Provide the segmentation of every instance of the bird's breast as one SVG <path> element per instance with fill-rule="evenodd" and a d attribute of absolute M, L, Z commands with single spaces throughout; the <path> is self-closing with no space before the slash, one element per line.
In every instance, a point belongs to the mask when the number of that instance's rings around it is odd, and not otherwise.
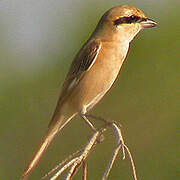
<path fill-rule="evenodd" d="M 78 109 L 84 113 L 88 110 L 92 108 L 107 92 L 111 87 L 116 79 L 118 75 L 128 50 L 128 46 L 124 46 L 122 47 L 119 43 L 105 42 L 104 42 L 95 61 L 95 62 L 91 68 L 86 72 L 84 76 L 79 83 L 78 87 L 76 87 L 76 89 L 73 94 L 73 104 L 76 105 L 78 104 Z"/>

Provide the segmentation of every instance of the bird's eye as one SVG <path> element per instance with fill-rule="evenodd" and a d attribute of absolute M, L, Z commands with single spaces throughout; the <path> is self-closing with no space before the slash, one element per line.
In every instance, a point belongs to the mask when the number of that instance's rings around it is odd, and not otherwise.
<path fill-rule="evenodd" d="M 133 15 L 127 18 L 127 23 L 129 23 L 138 22 L 141 18 L 139 16 L 135 16 Z"/>
<path fill-rule="evenodd" d="M 139 17 L 133 15 L 129 17 L 130 21 L 134 22 L 135 21 L 139 19 Z"/>
<path fill-rule="evenodd" d="M 130 19 L 133 20 L 136 18 L 133 14 L 131 17 L 130 15 Z"/>

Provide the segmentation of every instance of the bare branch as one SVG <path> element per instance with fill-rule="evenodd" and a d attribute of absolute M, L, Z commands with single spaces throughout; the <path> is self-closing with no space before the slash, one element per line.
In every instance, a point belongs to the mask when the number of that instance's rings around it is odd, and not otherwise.
<path fill-rule="evenodd" d="M 82 165 L 83 169 L 82 178 L 82 180 L 87 180 L 87 174 L 88 172 L 87 167 L 87 163 L 84 161 Z"/>
<path fill-rule="evenodd" d="M 74 153 L 67 158 L 42 178 L 44 179 L 49 176 L 56 171 L 58 171 L 49 179 L 51 180 L 55 180 L 60 176 L 61 176 L 63 172 L 70 168 L 65 179 L 68 180 L 72 180 L 72 179 L 79 169 L 82 164 L 83 168 L 82 180 L 87 180 L 87 165 L 85 162 L 90 153 L 95 147 L 97 143 L 101 142 L 101 137 L 106 129 L 107 128 L 104 128 L 100 130 L 95 132 L 90 139 L 84 149 L 78 151 Z M 112 127 L 113 131 L 115 132 L 117 145 L 113 152 L 112 156 L 105 171 L 103 175 L 102 180 L 106 180 L 108 177 L 115 161 L 119 152 L 122 150 L 123 158 L 124 160 L 125 158 L 125 150 L 127 153 L 129 158 L 133 173 L 133 180 L 137 180 L 136 170 L 134 162 L 130 151 L 128 147 L 125 145 L 120 128 L 116 122 L 107 122 L 106 120 L 102 119 L 101 120 L 105 122 L 106 122 L 106 127 Z"/>
<path fill-rule="evenodd" d="M 73 159 L 72 160 L 63 166 L 54 176 L 49 179 L 51 180 L 56 180 L 65 170 L 73 165 L 78 159 L 78 157 Z"/>
<path fill-rule="evenodd" d="M 106 180 L 109 175 L 110 172 L 114 163 L 115 159 L 116 159 L 118 154 L 121 149 L 122 149 L 123 157 L 124 160 L 125 158 L 124 144 L 124 140 L 123 140 L 120 128 L 114 123 L 112 123 L 112 127 L 115 132 L 116 136 L 117 143 L 117 147 L 115 149 L 113 153 L 109 163 L 102 178 L 102 180 Z"/>
<path fill-rule="evenodd" d="M 128 154 L 128 156 L 130 160 L 131 168 L 132 166 L 133 176 L 134 180 L 137 180 L 137 176 L 134 160 L 133 162 L 133 158 L 130 151 L 128 147 L 124 144 L 124 147 Z"/>
<path fill-rule="evenodd" d="M 59 169 L 58 172 L 53 175 L 50 179 L 51 180 L 56 180 L 66 169 L 70 168 L 70 169 L 67 175 L 66 180 L 71 180 L 72 178 L 76 173 L 79 168 L 84 162 L 92 150 L 99 141 L 100 137 L 102 134 L 106 129 L 104 128 L 94 133 L 90 139 L 88 143 L 84 149 L 80 151 L 78 151 L 69 156 L 66 160 L 61 163 L 47 174 L 47 175 L 44 176 L 43 179 L 47 177 L 51 174 L 58 169 Z M 87 176 L 87 172 L 88 171 L 84 170 L 85 172 L 85 177 Z M 60 169 L 58 168 L 61 167 Z M 85 169 L 87 169 L 86 167 Z"/>
<path fill-rule="evenodd" d="M 67 157 L 69 158 L 67 158 L 63 161 L 60 163 L 54 168 L 45 175 L 41 178 L 44 179 L 45 179 L 51 175 L 56 171 L 66 164 L 67 163 L 69 163 L 67 162 L 73 159 L 73 158 L 79 155 L 82 151 L 83 150 L 79 150 L 69 156 Z"/>

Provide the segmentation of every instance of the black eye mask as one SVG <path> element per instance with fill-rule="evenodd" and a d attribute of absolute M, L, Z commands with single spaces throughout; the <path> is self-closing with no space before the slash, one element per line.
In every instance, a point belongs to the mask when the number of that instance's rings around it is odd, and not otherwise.
<path fill-rule="evenodd" d="M 120 24 L 129 24 L 137 22 L 145 21 L 147 19 L 145 18 L 140 18 L 142 17 L 131 15 L 133 16 L 125 17 L 120 17 L 120 18 L 115 20 L 114 22 L 114 26 L 115 24 L 116 26 Z"/>

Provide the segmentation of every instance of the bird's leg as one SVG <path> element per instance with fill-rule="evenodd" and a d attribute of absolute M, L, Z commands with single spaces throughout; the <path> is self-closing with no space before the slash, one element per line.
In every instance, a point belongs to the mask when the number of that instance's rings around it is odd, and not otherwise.
<path fill-rule="evenodd" d="M 79 114 L 79 115 L 85 122 L 90 128 L 90 130 L 91 128 L 93 132 L 96 132 L 97 131 L 93 124 L 91 123 L 89 119 L 88 119 L 86 114 Z"/>
<path fill-rule="evenodd" d="M 118 134 L 120 138 L 122 146 L 123 158 L 124 160 L 125 158 L 124 143 L 124 142 L 120 128 L 121 124 L 118 123 L 118 125 L 116 121 L 108 121 L 101 117 L 99 117 L 89 114 L 84 115 L 89 118 L 96 119 L 94 120 L 99 120 L 105 123 L 105 126 L 110 127 L 112 127 L 114 129 L 113 127 L 115 126 L 118 127 L 118 130 L 116 134 Z M 117 139 L 117 144 L 119 144 L 118 141 Z"/>
<path fill-rule="evenodd" d="M 88 119 L 89 115 L 85 114 L 79 114 L 80 116 L 86 123 L 91 129 L 94 133 L 98 131 L 97 129 L 96 131 L 96 129 L 90 120 Z M 99 139 L 96 141 L 99 143 L 103 141 L 104 140 L 104 136 L 102 133 L 100 137 L 99 135 Z M 109 123 L 105 121 L 105 127 L 108 127 L 109 125 Z"/>
<path fill-rule="evenodd" d="M 118 124 L 117 123 L 116 121 L 109 121 L 101 117 L 90 114 L 86 114 L 86 115 L 87 118 L 91 118 L 95 120 L 98 120 L 99 122 L 99 120 L 105 123 L 105 125 L 110 126 L 112 126 L 113 122 L 114 123 Z M 118 123 L 120 126 L 122 125 Z"/>
<path fill-rule="evenodd" d="M 114 121 L 106 121 L 105 119 L 101 118 L 91 115 L 81 115 L 83 114 L 79 115 L 83 118 L 88 125 L 94 132 L 92 136 L 85 147 L 85 148 L 82 149 L 71 155 L 56 168 L 45 176 L 46 177 L 52 173 L 57 170 L 57 173 L 53 174 L 55 175 L 50 178 L 52 180 L 56 180 L 66 169 L 70 168 L 67 175 L 66 180 L 71 180 L 78 170 L 81 165 L 83 166 L 83 180 L 86 180 L 87 176 L 87 166 L 85 162 L 91 151 L 93 150 L 97 143 L 102 141 L 103 132 L 105 131 L 107 127 L 112 127 L 112 128 L 115 133 L 117 141 L 117 146 L 114 150 L 111 158 L 102 178 L 102 180 L 106 180 L 111 170 L 115 160 L 117 156 L 121 149 L 123 154 L 123 160 L 125 157 L 125 150 L 126 150 L 130 159 L 131 167 L 132 167 L 134 180 L 137 180 L 136 172 L 135 167 L 132 156 L 128 148 L 125 144 L 122 136 L 120 128 L 116 122 Z M 94 119 L 103 121 L 105 123 L 105 127 L 101 129 L 97 130 L 96 129 L 93 124 L 89 121 L 88 117 Z"/>
<path fill-rule="evenodd" d="M 47 174 L 43 177 L 43 179 L 47 178 L 49 176 L 54 173 L 55 173 L 51 178 L 51 180 L 54 180 L 58 178 L 66 169 L 70 168 L 70 169 L 66 178 L 66 180 L 68 180 L 72 179 L 72 178 L 78 170 L 80 166 L 84 164 L 84 162 L 89 155 L 93 148 L 94 147 L 95 147 L 97 143 L 101 142 L 103 139 L 103 133 L 106 129 L 107 125 L 105 125 L 105 127 L 98 130 L 97 130 L 87 117 L 83 114 L 79 114 L 82 119 L 83 117 L 83 119 L 93 132 L 93 134 L 84 149 L 80 150 L 75 153 L 72 154 L 57 166 Z M 87 176 L 87 165 L 84 165 L 83 168 L 83 180 L 86 180 Z M 57 173 L 54 172 L 57 171 Z"/>

